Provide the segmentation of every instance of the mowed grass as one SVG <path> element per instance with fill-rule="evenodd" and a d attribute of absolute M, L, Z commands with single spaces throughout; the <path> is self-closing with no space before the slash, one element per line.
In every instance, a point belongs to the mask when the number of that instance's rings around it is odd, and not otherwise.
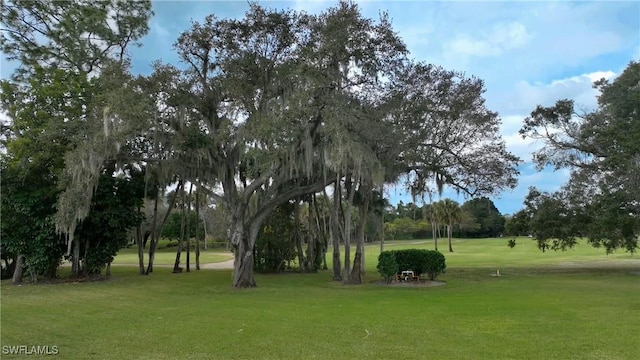
<path fill-rule="evenodd" d="M 481 240 L 456 240 L 453 255 L 446 252 L 448 269 L 440 278 L 447 285 L 435 287 L 389 287 L 376 284 L 379 277 L 375 270 L 379 245 L 367 246 L 367 285 L 347 286 L 333 282 L 329 271 L 308 274 L 256 275 L 258 289 L 237 290 L 231 289 L 231 270 L 209 270 L 171 275 L 170 269 L 158 269 L 150 276 L 138 276 L 134 267 L 116 267 L 110 281 L 14 287 L 4 281 L 1 288 L 1 345 L 57 345 L 62 359 L 637 359 L 640 312 L 640 257 L 623 253 L 606 256 L 603 251 L 582 244 L 569 252 L 539 252 L 530 239 L 519 239 L 517 248 L 509 249 L 504 238 Z M 386 248 L 433 248 L 433 242 L 392 242 Z M 491 276 L 498 267 L 503 277 Z M 3 359 L 17 358 L 2 354 Z M 447 250 L 443 241 L 439 248 Z"/>

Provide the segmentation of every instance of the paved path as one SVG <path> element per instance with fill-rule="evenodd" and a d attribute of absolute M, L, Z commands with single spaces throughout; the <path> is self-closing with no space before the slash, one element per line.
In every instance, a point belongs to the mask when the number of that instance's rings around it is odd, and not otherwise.
<path fill-rule="evenodd" d="M 200 266 L 201 269 L 234 269 L 234 261 L 235 260 L 231 259 L 223 262 L 211 263 L 201 263 Z M 140 264 L 126 263 L 112 263 L 111 266 L 114 267 L 138 267 Z M 173 268 L 175 265 L 167 264 L 154 264 L 153 267 L 156 268 Z M 190 267 L 195 270 L 195 262 L 191 262 Z M 180 266 L 184 268 L 186 263 L 182 262 L 181 261 Z M 62 266 L 69 266 L 71 265 L 66 263 Z M 149 264 L 145 263 L 145 267 Z"/>
<path fill-rule="evenodd" d="M 201 263 L 200 266 L 201 269 L 226 269 L 226 270 L 234 268 L 234 262 L 233 255 L 229 255 L 231 258 L 228 260 L 222 262 L 208 263 Z M 112 263 L 111 266 L 114 267 L 137 267 L 140 265 L 136 263 Z M 153 264 L 154 268 L 173 268 L 174 265 L 170 264 Z M 66 261 L 60 265 L 64 267 L 72 265 Z M 191 269 L 195 269 L 195 260 L 190 265 Z M 185 264 L 183 261 L 179 264 L 184 268 Z M 145 261 L 145 267 L 148 265 Z"/>

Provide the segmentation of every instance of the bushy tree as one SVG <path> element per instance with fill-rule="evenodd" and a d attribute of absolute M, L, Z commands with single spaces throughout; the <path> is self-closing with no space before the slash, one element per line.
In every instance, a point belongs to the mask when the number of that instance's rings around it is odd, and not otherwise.
<path fill-rule="evenodd" d="M 26 246 L 16 250 L 19 258 L 25 257 L 25 263 L 32 268 L 42 263 L 43 256 L 48 257 L 46 274 L 53 275 L 62 255 L 56 250 L 59 237 L 56 228 L 58 213 L 52 214 L 61 191 L 68 189 L 69 182 L 62 180 L 63 170 L 67 165 L 65 156 L 82 144 L 101 150 L 90 130 L 97 127 L 106 132 L 109 128 L 103 121 L 108 108 L 107 99 L 122 91 L 122 83 L 111 77 L 114 68 L 122 69 L 127 66 L 127 48 L 135 44 L 148 30 L 147 22 L 152 13 L 150 1 L 123 2 L 119 1 L 98 1 L 51 2 L 12 0 L 2 4 L 3 33 L 1 47 L 9 59 L 20 63 L 9 79 L 3 80 L 1 102 L 10 120 L 2 127 L 8 153 L 2 155 L 6 160 L 7 172 L 34 181 L 24 182 L 32 187 L 24 192 L 47 194 L 40 199 L 41 211 L 10 194 L 6 200 L 11 203 L 3 207 L 3 225 L 5 209 L 21 207 L 24 217 L 21 221 L 31 229 L 29 238 L 7 231 L 8 241 Z M 76 237 L 75 216 L 72 227 L 64 228 L 69 235 L 61 238 L 66 241 L 66 253 L 72 257 L 73 269 L 77 275 L 80 271 L 80 244 L 86 240 Z M 95 182 L 84 189 L 91 195 L 83 197 L 84 219 L 92 205 L 91 194 L 97 187 Z M 111 233 L 102 223 L 96 223 L 91 232 Z M 91 174 L 97 179 L 103 174 L 102 167 Z M 16 187 L 13 195 L 22 192 Z"/>
<path fill-rule="evenodd" d="M 612 81 L 602 79 L 594 83 L 594 87 L 600 91 L 597 110 L 585 113 L 577 113 L 572 100 L 564 99 L 549 107 L 538 106 L 525 121 L 520 132 L 522 136 L 542 141 L 545 146 L 532 155 L 540 170 L 549 165 L 556 169 L 567 168 L 572 170 L 569 182 L 557 193 L 538 196 L 530 225 L 533 233 L 543 238 L 552 237 L 558 241 L 557 248 L 573 247 L 577 235 L 585 235 L 594 246 L 606 248 L 607 254 L 620 247 L 632 253 L 637 250 L 640 231 L 640 179 L 639 155 L 640 149 L 640 62 L 632 61 L 622 73 Z M 550 222 L 568 218 L 574 219 L 574 229 L 567 229 L 567 222 L 558 223 L 559 227 L 549 227 Z"/>
<path fill-rule="evenodd" d="M 473 237 L 496 237 L 504 233 L 505 229 L 505 219 L 490 199 L 486 197 L 478 197 L 465 202 L 461 207 L 461 210 L 467 212 L 472 215 L 478 225 L 478 229 L 463 231 L 464 236 Z"/>
<path fill-rule="evenodd" d="M 0 242 L 2 249 L 2 257 L 7 261 L 6 268 L 19 271 L 14 278 L 14 282 L 20 282 L 22 278 L 22 271 L 26 270 L 33 275 L 43 274 L 46 278 L 55 278 L 57 268 L 61 261 L 66 247 L 65 238 L 56 233 L 53 219 L 55 212 L 54 204 L 57 194 L 55 179 L 49 176 L 49 169 L 44 166 L 32 166 L 27 173 L 19 166 L 19 162 L 7 155 L 0 160 L 1 190 L 0 199 L 1 203 Z M 12 272 L 5 277 L 15 276 Z"/>
<path fill-rule="evenodd" d="M 425 257 L 425 267 L 424 272 L 428 274 L 429 280 L 434 281 L 436 280 L 437 276 L 445 272 L 446 268 L 445 256 L 438 251 L 426 250 Z"/>
<path fill-rule="evenodd" d="M 530 215 L 524 210 L 520 210 L 514 214 L 506 219 L 505 224 L 505 234 L 513 236 L 521 236 L 530 234 L 529 225 L 530 219 Z"/>
<path fill-rule="evenodd" d="M 384 251 L 379 254 L 377 267 L 378 271 L 388 284 L 394 279 L 399 270 L 399 268 L 394 255 L 391 251 Z"/>
<path fill-rule="evenodd" d="M 139 224 L 144 216 L 137 210 L 142 203 L 142 196 L 144 185 L 143 175 L 134 171 L 122 176 L 114 176 L 110 173 L 103 174 L 92 200 L 89 215 L 78 227 L 77 232 L 78 238 L 81 242 L 80 251 L 83 271 L 85 275 L 100 273 L 105 266 L 111 263 L 118 251 L 126 246 L 129 240 L 129 230 Z"/>

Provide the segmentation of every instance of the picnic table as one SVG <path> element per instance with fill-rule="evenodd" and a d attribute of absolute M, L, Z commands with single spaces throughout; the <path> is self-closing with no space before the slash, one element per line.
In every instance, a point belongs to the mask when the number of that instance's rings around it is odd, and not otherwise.
<path fill-rule="evenodd" d="M 403 270 L 398 276 L 398 280 L 401 281 L 418 281 L 420 280 L 418 275 L 415 275 L 414 271 L 410 270 Z"/>

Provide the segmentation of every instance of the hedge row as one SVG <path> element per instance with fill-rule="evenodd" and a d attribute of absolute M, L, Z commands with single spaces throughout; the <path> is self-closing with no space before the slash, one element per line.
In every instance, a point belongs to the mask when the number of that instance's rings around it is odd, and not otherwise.
<path fill-rule="evenodd" d="M 430 280 L 435 280 L 437 276 L 445 271 L 446 267 L 444 255 L 438 251 L 421 249 L 408 249 L 404 250 L 384 251 L 379 255 L 377 269 L 386 281 L 390 282 L 396 275 L 402 271 L 409 270 L 413 271 L 417 275 L 427 274 Z"/>

